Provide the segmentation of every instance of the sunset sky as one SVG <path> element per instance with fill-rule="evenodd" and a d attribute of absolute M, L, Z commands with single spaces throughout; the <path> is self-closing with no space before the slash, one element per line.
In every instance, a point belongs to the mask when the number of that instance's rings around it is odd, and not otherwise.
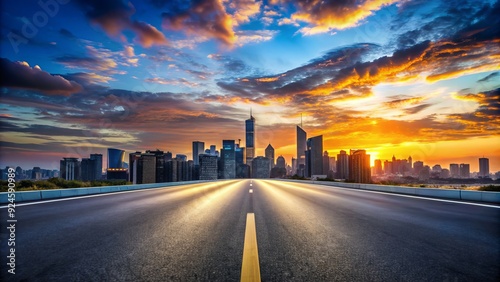
<path fill-rule="evenodd" d="M 333 157 L 342 149 L 366 149 L 373 159 L 406 158 L 410 156 L 431 166 L 439 164 L 448 169 L 449 163 L 470 163 L 472 171 L 478 171 L 478 157 L 490 158 L 490 172 L 500 171 L 500 3 L 495 1 L 327 0 L 323 1 L 285 0 L 254 1 L 250 0 L 135 1 L 73 0 L 11 1 L 1 0 L 0 95 L 1 148 L 0 165 L 57 169 L 63 157 L 88 157 L 92 152 L 105 154 L 108 147 L 120 148 L 128 152 L 158 149 L 191 156 L 191 142 L 197 140 L 220 147 L 223 139 L 241 139 L 241 145 L 245 146 L 244 125 L 251 108 L 256 119 L 257 155 L 262 155 L 270 142 L 276 150 L 276 156 L 283 155 L 289 164 L 295 155 L 295 127 L 303 116 L 303 126 L 309 137 L 323 134 L 325 148 Z"/>

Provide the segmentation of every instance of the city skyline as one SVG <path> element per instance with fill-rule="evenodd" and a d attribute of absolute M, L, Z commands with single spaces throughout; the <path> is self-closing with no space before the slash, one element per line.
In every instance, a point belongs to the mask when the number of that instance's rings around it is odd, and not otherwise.
<path fill-rule="evenodd" d="M 321 9 L 316 2 L 288 1 L 225 1 L 203 0 L 191 2 L 163 1 L 139 2 L 110 1 L 105 5 L 97 1 L 46 2 L 42 5 L 20 5 L 14 1 L 2 1 L 2 31 L 0 67 L 2 73 L 0 100 L 1 141 L 0 166 L 58 168 L 62 157 L 88 158 L 90 154 L 102 154 L 106 164 L 106 148 L 119 148 L 128 152 L 158 149 L 191 156 L 192 142 L 196 140 L 222 148 L 222 140 L 242 140 L 242 148 L 246 145 L 244 124 L 250 110 L 255 118 L 255 157 L 262 156 L 267 145 L 272 144 L 277 156 L 283 155 L 289 165 L 296 156 L 296 125 L 301 123 L 308 136 L 323 136 L 323 146 L 333 157 L 342 150 L 365 149 L 371 156 L 371 167 L 375 159 L 405 158 L 409 156 L 430 166 L 469 163 L 471 171 L 479 171 L 479 158 L 488 158 L 490 172 L 500 171 L 500 53 L 498 45 L 500 3 L 496 1 L 465 1 L 454 3 L 443 1 L 359 1 L 360 5 L 327 1 Z"/>

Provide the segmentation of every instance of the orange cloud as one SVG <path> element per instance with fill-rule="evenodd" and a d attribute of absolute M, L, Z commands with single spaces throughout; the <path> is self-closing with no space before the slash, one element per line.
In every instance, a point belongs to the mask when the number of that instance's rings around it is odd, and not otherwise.
<path fill-rule="evenodd" d="M 357 26 L 360 22 L 385 6 L 395 3 L 398 0 L 393 0 L 339 1 L 332 0 L 320 1 L 312 1 L 302 0 L 288 1 L 284 0 L 280 2 L 293 2 L 299 11 L 291 15 L 291 19 L 287 21 L 281 21 L 282 24 L 287 24 L 299 22 L 309 23 L 309 27 L 304 27 L 298 31 L 305 35 L 309 35 L 327 32 L 333 30 L 341 30 Z"/>

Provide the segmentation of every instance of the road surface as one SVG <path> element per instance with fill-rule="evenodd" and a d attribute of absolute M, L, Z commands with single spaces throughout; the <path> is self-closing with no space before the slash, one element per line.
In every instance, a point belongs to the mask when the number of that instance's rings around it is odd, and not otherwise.
<path fill-rule="evenodd" d="M 114 194 L 16 206 L 15 255 L 15 276 L 7 272 L 8 238 L 10 234 L 6 227 L 7 209 L 1 208 L 1 281 L 239 281 L 242 277 L 243 252 L 252 249 L 245 237 L 251 224 L 256 235 L 257 270 L 262 281 L 500 281 L 500 208 L 488 205 L 476 205 L 307 184 L 266 180 L 233 180 Z M 249 213 L 254 223 L 247 222 Z"/>

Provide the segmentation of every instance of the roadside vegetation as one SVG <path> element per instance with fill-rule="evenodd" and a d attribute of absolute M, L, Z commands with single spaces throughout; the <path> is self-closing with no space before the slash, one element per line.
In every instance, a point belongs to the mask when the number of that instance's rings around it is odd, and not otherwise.
<path fill-rule="evenodd" d="M 16 183 L 15 190 L 18 191 L 41 190 L 57 189 L 74 188 L 83 188 L 89 187 L 110 186 L 132 184 L 124 180 L 110 180 L 88 181 L 66 180 L 59 178 L 51 178 L 47 180 L 21 180 Z M 8 181 L 4 180 L 0 180 L 0 192 L 7 192 L 8 188 Z"/>
<path fill-rule="evenodd" d="M 482 191 L 491 191 L 500 192 L 500 185 L 488 185 L 486 186 L 482 186 L 477 190 Z"/>

